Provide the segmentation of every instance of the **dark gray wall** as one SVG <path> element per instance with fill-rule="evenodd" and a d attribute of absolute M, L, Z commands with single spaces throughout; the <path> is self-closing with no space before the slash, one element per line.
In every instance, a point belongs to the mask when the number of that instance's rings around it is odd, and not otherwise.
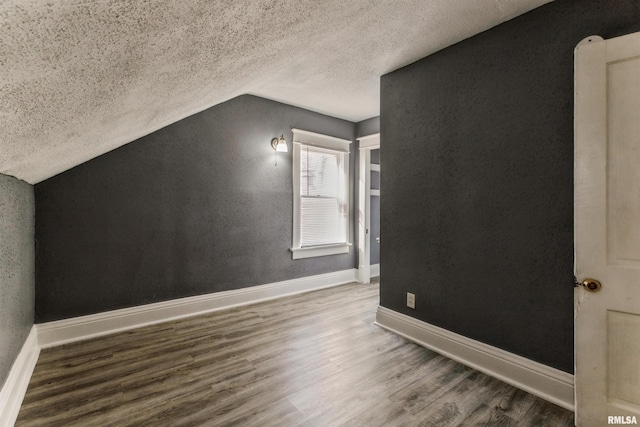
<path fill-rule="evenodd" d="M 0 174 L 0 389 L 5 382 L 11 368 L 33 326 L 35 277 L 34 272 L 34 195 L 33 186 L 15 178 Z"/>
<path fill-rule="evenodd" d="M 380 118 L 379 116 L 373 117 L 369 119 L 364 120 L 356 124 L 356 137 L 361 137 L 371 135 L 380 132 Z"/>
<path fill-rule="evenodd" d="M 384 173 L 381 232 L 384 236 L 381 305 L 570 373 L 573 368 L 573 49 L 582 38 L 595 34 L 608 38 L 640 30 L 640 3 L 636 0 L 603 1 L 599 0 L 558 0 L 381 78 L 381 139 L 385 147 L 381 154 Z M 416 293 L 416 310 L 405 307 L 407 291 Z"/>
<path fill-rule="evenodd" d="M 246 287 L 312 275 L 355 268 L 355 248 L 348 254 L 292 261 L 290 253 L 292 226 L 291 128 L 295 127 L 348 139 L 355 137 L 355 124 L 253 96 L 241 96 L 183 120 L 109 153 L 36 185 L 36 319 L 37 323 L 182 297 Z M 283 133 L 287 139 L 290 153 L 279 153 L 277 166 L 269 140 Z M 351 173 L 353 182 L 355 157 L 351 155 Z"/>

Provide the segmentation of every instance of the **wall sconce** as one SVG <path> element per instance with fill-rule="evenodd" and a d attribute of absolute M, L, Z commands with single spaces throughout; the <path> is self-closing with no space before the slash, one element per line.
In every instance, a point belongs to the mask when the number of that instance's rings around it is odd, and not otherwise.
<path fill-rule="evenodd" d="M 283 135 L 282 135 L 278 138 L 274 138 L 271 140 L 271 144 L 272 148 L 278 152 L 288 152 L 288 148 L 286 142 L 286 141 Z"/>
<path fill-rule="evenodd" d="M 275 164 L 277 167 L 277 152 L 288 152 L 288 149 L 286 141 L 283 135 L 282 135 L 278 138 L 273 138 L 271 141 L 271 145 L 272 147 L 275 151 Z"/>

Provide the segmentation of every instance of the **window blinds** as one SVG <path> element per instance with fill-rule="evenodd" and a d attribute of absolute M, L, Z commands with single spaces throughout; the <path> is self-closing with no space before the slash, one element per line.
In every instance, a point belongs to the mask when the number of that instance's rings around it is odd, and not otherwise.
<path fill-rule="evenodd" d="M 319 245 L 342 243 L 346 243 L 347 210 L 345 205 L 346 183 L 343 174 L 344 152 L 302 145 L 300 155 L 300 194 L 301 218 L 300 243 L 301 247 Z"/>

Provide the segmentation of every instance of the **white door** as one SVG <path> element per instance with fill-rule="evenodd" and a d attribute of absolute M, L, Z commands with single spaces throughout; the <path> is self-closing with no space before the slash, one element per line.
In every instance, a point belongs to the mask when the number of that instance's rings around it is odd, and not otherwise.
<path fill-rule="evenodd" d="M 575 274 L 579 281 L 589 278 L 597 279 L 603 286 L 599 292 L 591 292 L 581 287 L 575 289 L 575 346 L 576 424 L 582 427 L 640 423 L 640 33 L 606 40 L 596 36 L 583 40 L 575 50 L 575 172 L 574 189 L 575 217 Z"/>

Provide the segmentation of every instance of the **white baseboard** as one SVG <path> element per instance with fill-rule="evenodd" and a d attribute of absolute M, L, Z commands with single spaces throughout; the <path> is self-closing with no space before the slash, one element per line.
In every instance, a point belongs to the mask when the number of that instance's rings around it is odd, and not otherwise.
<path fill-rule="evenodd" d="M 380 264 L 370 265 L 365 267 L 364 265 L 359 265 L 357 272 L 357 279 L 359 283 L 370 283 L 371 278 L 380 277 Z M 366 273 L 368 268 L 368 276 Z"/>
<path fill-rule="evenodd" d="M 370 266 L 370 277 L 379 277 L 380 275 L 380 265 L 379 263 Z"/>
<path fill-rule="evenodd" d="M 25 341 L 21 350 L 13 364 L 8 376 L 0 392 L 0 427 L 12 427 L 17 419 L 21 405 L 27 390 L 31 376 L 36 365 L 40 351 L 37 340 L 37 332 L 34 325 Z"/>
<path fill-rule="evenodd" d="M 376 315 L 376 324 L 382 327 L 465 365 L 498 379 L 571 411 L 575 411 L 574 402 L 574 375 L 565 372 L 463 336 L 383 307 L 378 307 Z"/>
<path fill-rule="evenodd" d="M 39 348 L 46 348 L 144 326 L 238 306 L 246 305 L 291 295 L 335 286 L 356 281 L 357 269 L 346 270 L 278 282 L 235 290 L 225 291 L 122 309 L 45 323 L 36 325 Z"/>

